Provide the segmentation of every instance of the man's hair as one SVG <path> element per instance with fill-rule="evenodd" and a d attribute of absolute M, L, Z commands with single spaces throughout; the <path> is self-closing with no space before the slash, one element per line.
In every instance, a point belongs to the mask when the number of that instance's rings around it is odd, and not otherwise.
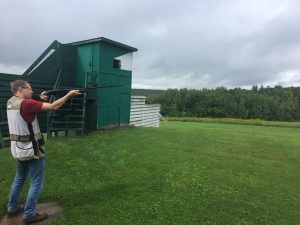
<path fill-rule="evenodd" d="M 21 87 L 26 87 L 27 84 L 29 84 L 29 82 L 22 80 L 16 80 L 10 83 L 10 89 L 13 94 L 16 94 L 20 86 Z"/>

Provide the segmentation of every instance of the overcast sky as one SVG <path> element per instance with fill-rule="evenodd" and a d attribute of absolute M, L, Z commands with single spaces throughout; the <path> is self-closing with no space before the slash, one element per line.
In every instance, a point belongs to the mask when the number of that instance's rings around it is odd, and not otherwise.
<path fill-rule="evenodd" d="M 66 43 L 100 37 L 104 37 L 138 48 L 138 52 L 134 53 L 133 60 L 133 88 L 161 89 L 174 88 L 214 88 L 220 86 L 231 88 L 239 87 L 248 88 L 254 85 L 272 86 L 276 85 L 291 86 L 300 86 L 300 0 L 251 0 L 247 1 L 235 0 L 147 0 L 111 0 L 107 1 L 93 0 L 25 0 L 0 0 L 0 72 L 5 73 L 22 74 L 45 49 L 55 40 Z"/>

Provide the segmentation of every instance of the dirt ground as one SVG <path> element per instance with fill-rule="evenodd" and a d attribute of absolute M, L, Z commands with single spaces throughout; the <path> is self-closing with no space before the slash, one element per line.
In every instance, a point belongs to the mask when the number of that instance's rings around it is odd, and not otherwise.
<path fill-rule="evenodd" d="M 46 220 L 39 222 L 33 224 L 35 225 L 40 225 L 47 224 L 48 222 L 53 220 L 58 217 L 62 210 L 58 204 L 56 203 L 40 203 L 42 204 L 37 204 L 37 212 L 42 213 L 46 213 L 48 214 L 48 218 Z M 5 216 L 1 219 L 0 224 L 1 225 L 23 225 L 23 214 L 21 211 L 19 214 L 11 218 L 7 218 L 7 216 Z"/>

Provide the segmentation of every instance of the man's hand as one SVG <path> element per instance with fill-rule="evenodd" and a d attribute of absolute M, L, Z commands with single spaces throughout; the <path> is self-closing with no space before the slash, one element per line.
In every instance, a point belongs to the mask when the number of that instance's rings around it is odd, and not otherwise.
<path fill-rule="evenodd" d="M 72 90 L 70 91 L 69 91 L 67 95 L 70 97 L 76 96 L 82 94 L 81 92 L 80 94 L 80 90 Z"/>
<path fill-rule="evenodd" d="M 40 99 L 44 101 L 47 101 L 48 97 L 47 95 L 44 95 L 45 91 L 43 91 L 40 95 Z"/>

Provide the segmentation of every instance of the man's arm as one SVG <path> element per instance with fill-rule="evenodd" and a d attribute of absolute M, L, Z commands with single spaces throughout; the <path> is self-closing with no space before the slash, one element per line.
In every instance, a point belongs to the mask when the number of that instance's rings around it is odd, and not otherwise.
<path fill-rule="evenodd" d="M 72 97 L 80 94 L 79 90 L 72 90 L 69 92 L 64 96 L 60 98 L 52 103 L 43 103 L 42 108 L 41 110 L 44 111 L 49 111 L 56 110 L 61 107 L 64 103 Z"/>

